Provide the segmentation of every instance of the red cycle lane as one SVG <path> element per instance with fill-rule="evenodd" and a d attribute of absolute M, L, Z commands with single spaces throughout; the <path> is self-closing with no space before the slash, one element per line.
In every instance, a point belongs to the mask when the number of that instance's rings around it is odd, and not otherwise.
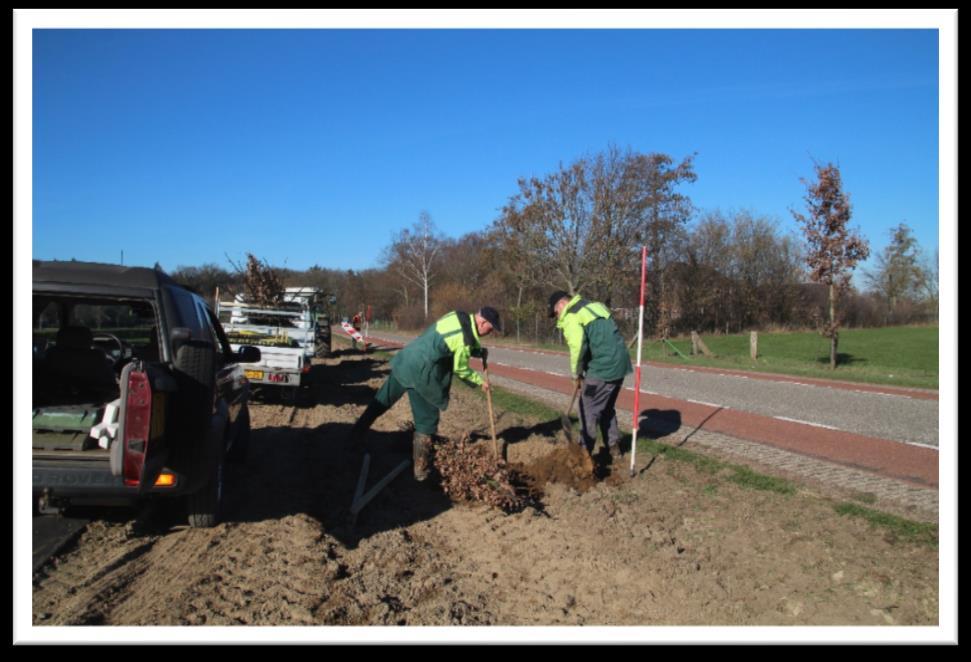
<path fill-rule="evenodd" d="M 777 419 L 771 417 L 648 394 L 642 392 L 640 398 L 641 415 L 647 414 L 649 425 L 653 417 L 662 418 L 688 426 L 760 443 L 815 458 L 897 479 L 922 487 L 938 487 L 938 450 L 925 447 Z M 490 363 L 491 374 L 572 396 L 575 383 L 569 377 Z M 634 391 L 625 387 L 618 398 L 618 409 L 634 411 Z M 382 340 L 386 344 L 401 347 L 400 343 Z"/>

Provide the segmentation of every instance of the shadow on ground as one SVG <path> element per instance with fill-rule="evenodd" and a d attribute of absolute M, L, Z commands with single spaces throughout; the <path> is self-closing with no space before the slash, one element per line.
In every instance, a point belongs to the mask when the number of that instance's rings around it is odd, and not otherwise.
<path fill-rule="evenodd" d="M 434 486 L 416 482 L 409 466 L 361 511 L 354 526 L 351 521 L 351 505 L 363 462 L 364 450 L 370 454 L 370 465 L 365 492 L 403 461 L 410 461 L 410 431 L 390 432 L 371 431 L 363 448 L 351 449 L 345 442 L 351 428 L 350 422 L 324 423 L 316 428 L 271 427 L 254 430 L 251 439 L 250 456 L 244 464 L 231 468 L 227 475 L 224 520 L 231 522 L 253 522 L 283 518 L 296 514 L 306 514 L 320 521 L 327 532 L 349 547 L 355 547 L 360 540 L 382 531 L 392 530 L 431 518 L 451 507 L 451 501 Z"/>

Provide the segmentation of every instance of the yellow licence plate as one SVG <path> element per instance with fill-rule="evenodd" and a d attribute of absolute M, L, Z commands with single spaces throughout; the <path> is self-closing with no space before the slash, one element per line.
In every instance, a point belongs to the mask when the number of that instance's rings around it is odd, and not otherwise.
<path fill-rule="evenodd" d="M 244 370 L 245 377 L 249 379 L 263 379 L 264 375 L 263 371 Z"/>

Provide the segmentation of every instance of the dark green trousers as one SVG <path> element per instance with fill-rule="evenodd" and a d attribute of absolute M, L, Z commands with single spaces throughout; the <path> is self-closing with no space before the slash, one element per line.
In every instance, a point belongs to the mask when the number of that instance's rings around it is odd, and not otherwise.
<path fill-rule="evenodd" d="M 392 373 L 375 395 L 374 399 L 382 405 L 389 408 L 407 392 L 408 394 L 413 415 L 416 432 L 431 435 L 436 434 L 440 417 L 439 409 L 427 401 L 413 389 L 407 389 L 397 381 Z"/>

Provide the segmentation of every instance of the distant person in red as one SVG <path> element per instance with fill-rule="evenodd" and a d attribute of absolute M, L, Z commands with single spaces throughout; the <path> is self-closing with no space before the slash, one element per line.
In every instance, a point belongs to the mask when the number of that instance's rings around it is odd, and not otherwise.
<path fill-rule="evenodd" d="M 361 312 L 355 314 L 351 320 L 351 324 L 354 329 L 360 334 L 361 328 L 361 324 L 363 316 Z M 357 340 L 352 338 L 352 348 L 355 349 L 357 348 Z"/>

